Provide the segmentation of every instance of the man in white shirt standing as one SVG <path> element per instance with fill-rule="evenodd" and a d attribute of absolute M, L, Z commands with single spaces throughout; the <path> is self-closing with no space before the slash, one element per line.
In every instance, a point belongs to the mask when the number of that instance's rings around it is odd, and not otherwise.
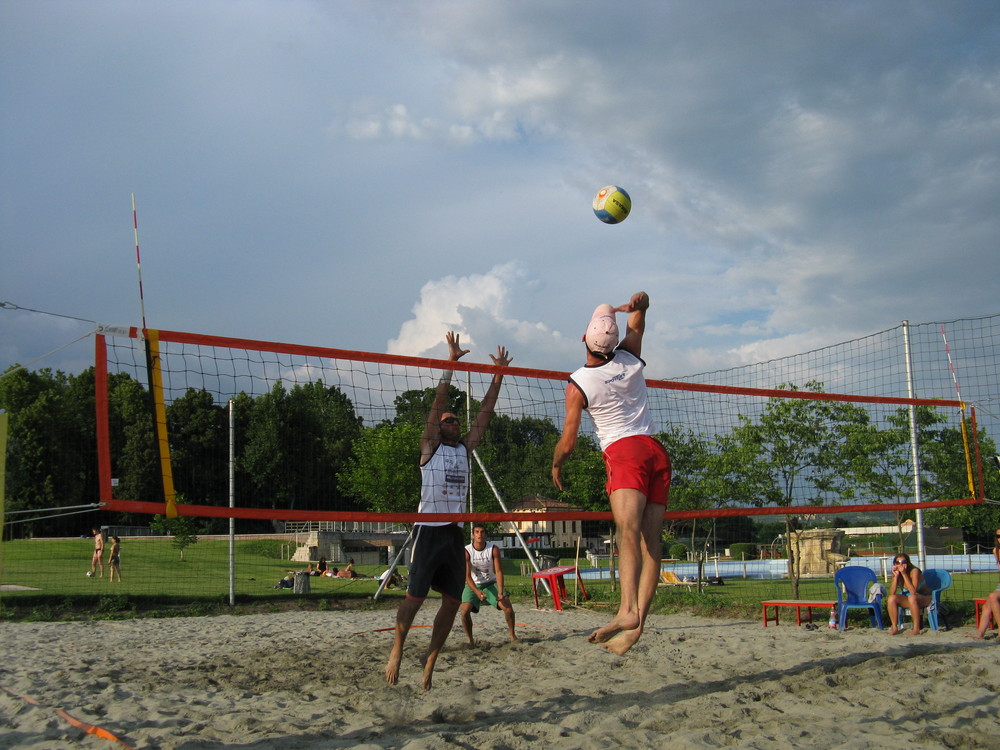
<path fill-rule="evenodd" d="M 604 456 L 607 473 L 607 490 L 616 526 L 620 558 L 621 604 L 614 620 L 590 634 L 589 640 L 616 654 L 623 655 L 639 640 L 659 578 L 661 551 L 660 534 L 665 513 L 671 475 L 670 457 L 657 439 L 648 406 L 641 347 L 649 298 L 645 292 L 636 292 L 627 303 L 615 308 L 603 303 L 594 312 L 583 339 L 587 350 L 586 365 L 572 374 L 565 393 L 566 413 L 562 435 L 554 451 L 551 476 L 556 487 L 562 491 L 561 468 L 575 447 L 584 410 L 590 415 Z M 615 312 L 628 312 L 627 332 L 620 344 Z"/>
<path fill-rule="evenodd" d="M 477 523 L 473 525 L 471 544 L 465 546 L 465 587 L 460 608 L 461 621 L 469 644 L 474 646 L 472 614 L 478 613 L 482 601 L 496 607 L 504 612 L 511 642 L 516 641 L 514 611 L 504 587 L 504 576 L 499 548 L 494 544 L 486 540 L 486 528 L 483 524 Z"/>

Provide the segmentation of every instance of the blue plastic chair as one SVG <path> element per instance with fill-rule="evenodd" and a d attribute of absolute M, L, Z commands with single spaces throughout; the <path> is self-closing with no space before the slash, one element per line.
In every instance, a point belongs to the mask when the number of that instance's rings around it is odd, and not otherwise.
<path fill-rule="evenodd" d="M 945 569 L 928 569 L 923 572 L 925 582 L 931 590 L 932 606 L 922 611 L 926 616 L 929 627 L 935 631 L 939 630 L 939 617 L 941 593 L 952 585 L 952 575 Z M 910 610 L 908 606 L 902 605 L 898 609 Z M 897 623 L 901 618 L 897 617 Z"/>
<path fill-rule="evenodd" d="M 882 594 L 877 594 L 873 602 L 868 601 L 868 593 L 870 586 L 878 581 L 875 571 L 863 566 L 846 566 L 836 571 L 834 579 L 837 597 L 839 621 L 838 630 L 843 631 L 846 626 L 847 616 L 849 609 L 861 609 L 868 610 L 872 627 L 884 628 L 881 614 L 882 602 Z"/>

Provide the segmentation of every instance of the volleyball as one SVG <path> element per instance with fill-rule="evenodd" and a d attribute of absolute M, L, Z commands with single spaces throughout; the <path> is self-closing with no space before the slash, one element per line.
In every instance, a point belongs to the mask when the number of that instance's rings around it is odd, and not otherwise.
<path fill-rule="evenodd" d="M 631 200 L 629 194 L 621 187 L 610 185 L 601 188 L 595 196 L 593 202 L 593 210 L 598 219 L 607 224 L 616 224 L 625 220 L 631 211 Z"/>

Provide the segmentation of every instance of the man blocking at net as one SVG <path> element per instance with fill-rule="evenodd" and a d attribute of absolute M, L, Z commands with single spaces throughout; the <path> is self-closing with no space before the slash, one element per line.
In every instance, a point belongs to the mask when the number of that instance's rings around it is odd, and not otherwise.
<path fill-rule="evenodd" d="M 556 446 L 552 463 L 552 478 L 556 487 L 562 491 L 561 468 L 575 447 L 584 410 L 590 415 L 604 456 L 607 473 L 606 486 L 617 531 L 621 593 L 620 607 L 613 621 L 589 635 L 589 640 L 616 654 L 623 655 L 639 640 L 659 580 L 661 549 L 660 535 L 668 497 L 671 474 L 670 458 L 661 443 L 653 437 L 655 431 L 648 407 L 641 347 L 649 298 L 645 292 L 636 292 L 627 304 L 614 308 L 604 303 L 596 308 L 583 338 L 587 349 L 586 364 L 571 375 L 565 396 L 566 412 L 562 435 Z M 620 344 L 615 312 L 628 312 L 627 332 Z"/>
<path fill-rule="evenodd" d="M 461 523 L 433 521 L 415 523 L 415 537 L 406 596 L 397 610 L 394 640 L 385 671 L 386 682 L 397 684 L 405 641 L 413 621 L 431 588 L 441 593 L 441 603 L 433 624 L 430 643 L 423 659 L 422 687 L 430 690 L 435 662 L 450 632 L 459 608 L 465 580 L 464 541 Z M 470 454 L 481 441 L 493 412 L 502 380 L 502 372 L 495 373 L 470 430 L 463 439 L 458 417 L 446 409 L 452 370 L 443 371 L 420 441 L 421 493 L 418 513 L 464 513 L 469 484 Z M 449 361 L 456 361 L 469 352 L 461 349 L 458 335 L 448 331 Z M 509 366 L 511 358 L 505 348 L 498 346 L 496 356 L 490 355 L 497 368 Z"/>
<path fill-rule="evenodd" d="M 460 611 L 462 625 L 469 644 L 474 646 L 472 613 L 478 614 L 482 601 L 504 612 L 511 642 L 516 641 L 514 611 L 504 586 L 504 576 L 499 548 L 491 542 L 487 542 L 485 525 L 476 522 L 473 527 L 471 544 L 465 546 L 465 584 Z"/>

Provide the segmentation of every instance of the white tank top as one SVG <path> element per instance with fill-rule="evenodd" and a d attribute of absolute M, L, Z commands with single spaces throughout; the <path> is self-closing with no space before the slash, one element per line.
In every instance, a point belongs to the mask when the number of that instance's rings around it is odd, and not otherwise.
<path fill-rule="evenodd" d="M 451 447 L 441 442 L 427 463 L 421 467 L 422 480 L 420 504 L 419 502 L 418 513 L 460 513 L 466 511 L 465 504 L 468 493 L 469 471 L 468 451 L 463 442 Z M 418 522 L 420 525 L 437 526 L 447 525 L 451 522 L 437 521 Z M 464 524 L 458 522 L 459 528 Z"/>
<path fill-rule="evenodd" d="M 585 366 L 572 373 L 569 380 L 581 389 L 585 399 L 585 409 L 591 418 L 602 450 L 606 450 L 616 440 L 635 435 L 653 435 L 655 431 L 647 404 L 647 390 L 643 373 L 645 362 L 624 349 L 616 349 L 611 361 L 595 366 Z"/>
<path fill-rule="evenodd" d="M 465 549 L 468 551 L 470 557 L 471 575 L 474 582 L 478 585 L 483 585 L 497 581 L 496 580 L 492 549 L 496 545 L 489 541 L 483 550 L 476 550 L 473 544 L 466 545 Z"/>

